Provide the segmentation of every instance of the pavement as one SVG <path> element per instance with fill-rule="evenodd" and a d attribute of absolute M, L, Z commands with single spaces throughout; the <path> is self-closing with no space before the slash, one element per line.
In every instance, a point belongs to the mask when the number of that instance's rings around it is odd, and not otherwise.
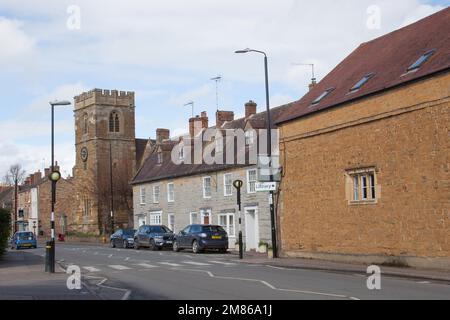
<path fill-rule="evenodd" d="M 61 272 L 54 275 L 47 275 L 42 272 L 43 264 L 44 248 L 17 252 L 9 252 L 5 261 L 0 263 L 0 299 L 75 299 L 118 300 L 232 300 L 370 300 L 450 300 L 450 282 L 439 280 L 426 280 L 396 276 L 389 276 L 382 271 L 381 290 L 369 290 L 367 286 L 368 276 L 361 266 L 354 266 L 355 272 L 349 269 L 342 273 L 342 267 L 337 270 L 316 269 L 317 261 L 312 265 L 299 265 L 292 267 L 293 261 L 284 259 L 270 261 L 261 255 L 247 256 L 245 261 L 240 261 L 235 253 L 219 254 L 214 252 L 196 255 L 189 251 L 176 253 L 169 250 L 158 252 L 81 244 L 57 244 L 56 256 Z M 67 277 L 62 270 L 70 266 L 78 266 L 82 272 L 83 289 L 75 292 L 68 291 L 66 284 Z M 330 264 L 318 267 L 330 269 Z"/>

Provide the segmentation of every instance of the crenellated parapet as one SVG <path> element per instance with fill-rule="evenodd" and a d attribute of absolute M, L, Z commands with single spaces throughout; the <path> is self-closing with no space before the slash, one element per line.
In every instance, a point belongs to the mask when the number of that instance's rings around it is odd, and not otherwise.
<path fill-rule="evenodd" d="M 75 109 L 80 109 L 94 104 L 99 105 L 106 105 L 125 106 L 127 107 L 135 105 L 135 93 L 130 91 L 107 90 L 99 89 L 95 89 L 88 92 L 83 93 L 75 97 Z"/>

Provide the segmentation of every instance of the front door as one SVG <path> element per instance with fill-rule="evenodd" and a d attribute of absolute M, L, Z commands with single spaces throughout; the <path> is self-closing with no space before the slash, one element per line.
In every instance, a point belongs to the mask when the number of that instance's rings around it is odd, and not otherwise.
<path fill-rule="evenodd" d="M 210 225 L 211 223 L 211 215 L 212 211 L 208 209 L 209 210 L 202 210 L 201 213 L 201 224 L 206 225 Z"/>
<path fill-rule="evenodd" d="M 245 219 L 246 241 L 246 250 L 248 251 L 253 250 L 257 250 L 258 246 L 259 238 L 258 217 L 258 213 L 257 208 L 246 208 L 245 211 Z"/>

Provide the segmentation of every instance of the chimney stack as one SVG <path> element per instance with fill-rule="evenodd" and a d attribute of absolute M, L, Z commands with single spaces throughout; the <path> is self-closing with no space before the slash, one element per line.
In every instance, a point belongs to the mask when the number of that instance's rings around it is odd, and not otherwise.
<path fill-rule="evenodd" d="M 245 118 L 248 119 L 253 115 L 255 115 L 257 112 L 257 104 L 253 101 L 251 100 L 245 104 Z"/>
<path fill-rule="evenodd" d="M 230 111 L 217 111 L 216 116 L 216 125 L 217 129 L 221 128 L 224 124 L 226 122 L 230 122 L 234 120 L 234 112 Z"/>
<path fill-rule="evenodd" d="M 201 115 L 196 117 L 189 120 L 189 132 L 191 137 L 195 137 L 201 132 L 209 127 L 209 120 L 206 112 L 202 112 Z"/>
<path fill-rule="evenodd" d="M 164 129 L 160 128 L 156 130 L 156 142 L 157 144 L 161 144 L 164 140 L 169 140 L 170 138 L 170 130 L 166 129 Z"/>
<path fill-rule="evenodd" d="M 309 83 L 309 91 L 310 91 L 315 87 L 317 83 L 316 78 L 312 78 L 312 81 L 310 85 Z"/>
<path fill-rule="evenodd" d="M 44 172 L 45 178 L 48 178 L 50 175 L 51 169 L 49 168 L 45 168 Z"/>
<path fill-rule="evenodd" d="M 39 172 L 34 173 L 34 184 L 38 184 L 40 183 L 42 178 L 41 171 L 37 171 Z"/>

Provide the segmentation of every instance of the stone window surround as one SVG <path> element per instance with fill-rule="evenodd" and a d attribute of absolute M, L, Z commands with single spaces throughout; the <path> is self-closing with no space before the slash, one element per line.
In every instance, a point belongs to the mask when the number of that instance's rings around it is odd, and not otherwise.
<path fill-rule="evenodd" d="M 381 192 L 380 187 L 378 184 L 378 175 L 377 177 L 378 169 L 374 166 L 370 167 L 363 167 L 356 169 L 349 169 L 345 171 L 345 176 L 347 192 L 347 197 L 348 203 L 350 206 L 371 205 L 377 205 L 380 198 Z M 361 182 L 361 177 L 365 175 L 367 176 L 373 174 L 374 178 L 374 182 L 373 186 L 372 186 L 370 180 L 368 188 L 371 194 L 372 187 L 375 193 L 375 198 L 372 198 L 372 194 L 368 199 L 362 199 L 362 195 L 363 189 Z M 355 176 L 359 178 L 358 194 L 359 200 L 355 200 L 355 188 L 354 181 Z"/>

